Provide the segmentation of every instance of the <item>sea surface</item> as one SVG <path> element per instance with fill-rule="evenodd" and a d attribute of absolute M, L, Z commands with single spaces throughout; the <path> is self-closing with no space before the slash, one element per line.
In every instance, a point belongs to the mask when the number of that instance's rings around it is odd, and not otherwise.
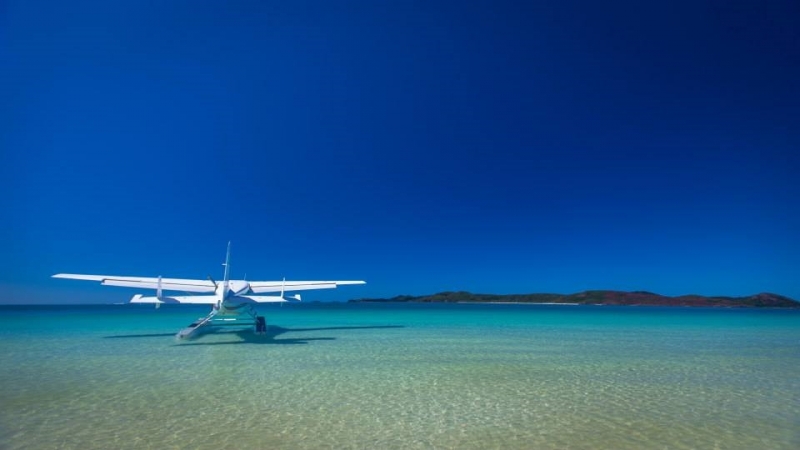
<path fill-rule="evenodd" d="M 800 449 L 800 311 L 784 310 L 522 305 L 305 303 L 259 308 L 268 318 L 269 336 L 257 337 L 249 330 L 229 330 L 178 343 L 173 334 L 206 312 L 207 307 L 168 305 L 157 310 L 146 305 L 0 307 L 0 449 L 407 449 Z"/>

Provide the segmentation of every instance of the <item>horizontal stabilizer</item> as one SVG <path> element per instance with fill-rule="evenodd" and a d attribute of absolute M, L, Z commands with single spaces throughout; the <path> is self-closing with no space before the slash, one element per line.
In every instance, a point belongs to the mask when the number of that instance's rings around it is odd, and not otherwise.
<path fill-rule="evenodd" d="M 265 303 L 278 303 L 287 302 L 288 300 L 280 296 L 271 296 L 249 295 L 238 295 L 233 298 L 234 301 L 248 302 Z"/>
<path fill-rule="evenodd" d="M 270 292 L 293 291 L 324 289 L 333 289 L 340 285 L 346 285 L 365 284 L 365 281 L 349 281 L 255 281 L 249 282 L 252 292 L 257 294 Z"/>
<path fill-rule="evenodd" d="M 160 300 L 157 296 L 144 296 L 137 294 L 132 297 L 129 303 L 162 304 L 160 303 L 168 304 L 172 303 L 175 304 L 179 303 L 194 304 L 216 304 L 218 300 L 217 296 L 211 295 L 176 296 L 162 296 Z"/>

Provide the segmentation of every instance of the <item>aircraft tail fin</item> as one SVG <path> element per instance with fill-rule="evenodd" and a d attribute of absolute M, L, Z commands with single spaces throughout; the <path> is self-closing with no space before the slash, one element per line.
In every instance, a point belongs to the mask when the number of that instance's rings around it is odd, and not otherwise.
<path fill-rule="evenodd" d="M 224 266 L 223 289 L 226 295 L 227 294 L 229 284 L 230 266 L 231 242 L 229 241 L 228 243 L 226 255 L 225 263 L 223 263 Z"/>

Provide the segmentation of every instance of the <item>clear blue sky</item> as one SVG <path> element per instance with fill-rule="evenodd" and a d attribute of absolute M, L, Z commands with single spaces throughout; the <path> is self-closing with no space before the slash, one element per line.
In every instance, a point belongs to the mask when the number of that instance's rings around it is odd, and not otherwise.
<path fill-rule="evenodd" d="M 460 290 L 499 293 L 550 292 L 570 293 L 588 289 L 648 290 L 666 294 L 747 295 L 768 290 L 800 300 L 800 4 L 795 1 L 696 1 L 354 2 L 307 1 L 141 2 L 10 0 L 0 5 L 0 303 L 125 301 L 134 292 L 48 278 L 58 272 L 205 278 L 209 273 L 219 278 L 227 240 L 233 240 L 233 275 L 253 279 L 366 279 L 368 285 L 306 295 L 323 300 Z"/>

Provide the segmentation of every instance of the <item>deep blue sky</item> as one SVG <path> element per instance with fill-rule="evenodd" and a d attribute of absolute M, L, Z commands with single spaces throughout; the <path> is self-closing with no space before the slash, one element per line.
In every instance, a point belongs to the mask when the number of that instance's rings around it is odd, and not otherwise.
<path fill-rule="evenodd" d="M 769 291 L 800 298 L 800 5 L 795 1 L 731 1 L 374 2 L 233 1 L 217 2 L 11 1 L 0 5 L 0 302 L 124 301 L 134 292 L 48 278 L 58 272 L 184 277 L 220 276 L 226 241 L 233 240 L 233 275 L 257 279 L 366 279 L 368 285 L 305 295 L 324 300 L 461 290 L 498 293 L 575 292 L 587 289 L 641 289 L 672 295 L 692 293 L 738 295 Z"/>

